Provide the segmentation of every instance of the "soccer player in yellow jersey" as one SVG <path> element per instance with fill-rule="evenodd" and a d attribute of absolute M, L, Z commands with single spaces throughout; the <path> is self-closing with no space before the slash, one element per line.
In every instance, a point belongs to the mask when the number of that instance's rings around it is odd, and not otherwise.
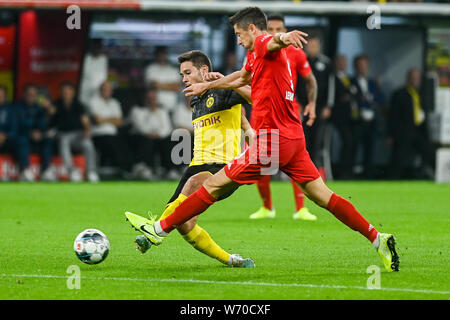
<path fill-rule="evenodd" d="M 224 89 L 207 91 L 203 96 L 193 97 L 190 103 L 193 109 L 192 121 L 194 129 L 194 143 L 193 158 L 189 166 L 184 173 L 176 189 L 160 219 L 164 219 L 172 213 L 178 205 L 201 186 L 206 179 L 220 170 L 235 157 L 241 153 L 241 130 L 245 132 L 246 141 L 250 144 L 253 133 L 249 123 L 242 112 L 242 104 L 251 102 L 251 91 L 249 85 L 234 90 Z M 236 267 L 255 267 L 254 263 L 250 258 L 245 259 L 236 254 L 230 254 L 217 245 L 206 231 L 197 224 L 197 216 L 177 227 L 177 229 L 184 239 L 199 251 L 229 266 Z M 179 56 L 180 73 L 187 88 L 192 84 L 206 81 L 212 76 L 214 80 L 223 75 L 212 73 L 212 65 L 207 55 L 198 50 L 193 50 Z M 151 244 L 144 235 L 139 235 L 135 240 L 138 250 L 144 253 L 150 248 Z M 226 198 L 231 192 L 222 198 Z"/>

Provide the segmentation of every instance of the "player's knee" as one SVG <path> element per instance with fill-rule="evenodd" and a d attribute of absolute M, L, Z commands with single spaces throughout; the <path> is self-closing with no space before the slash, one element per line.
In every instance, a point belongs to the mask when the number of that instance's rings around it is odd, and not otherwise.
<path fill-rule="evenodd" d="M 327 208 L 328 203 L 324 198 L 316 197 L 317 198 L 310 197 L 310 201 L 311 200 L 319 206 L 323 208 Z"/>
<path fill-rule="evenodd" d="M 188 180 L 183 188 L 182 193 L 187 196 L 191 194 L 200 188 L 203 184 L 207 178 L 211 176 L 208 172 L 201 172 L 189 178 Z"/>
<path fill-rule="evenodd" d="M 324 190 L 320 191 L 322 192 L 316 192 L 311 194 L 307 194 L 305 193 L 310 200 L 311 200 L 319 206 L 326 209 L 327 207 L 332 194 L 332 192 L 328 189 Z"/>

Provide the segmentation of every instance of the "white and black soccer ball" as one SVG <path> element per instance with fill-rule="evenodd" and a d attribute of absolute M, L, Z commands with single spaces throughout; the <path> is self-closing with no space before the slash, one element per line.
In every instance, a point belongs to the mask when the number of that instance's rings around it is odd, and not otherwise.
<path fill-rule="evenodd" d="M 105 260 L 108 255 L 110 248 L 110 244 L 108 239 L 104 233 L 99 230 L 95 229 L 86 229 L 79 234 L 76 238 L 74 242 L 74 250 L 79 260 L 87 264 L 97 264 Z"/>

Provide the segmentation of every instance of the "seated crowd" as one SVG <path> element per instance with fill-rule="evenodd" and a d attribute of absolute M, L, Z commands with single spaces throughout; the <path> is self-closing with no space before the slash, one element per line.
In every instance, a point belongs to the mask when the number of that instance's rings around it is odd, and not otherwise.
<path fill-rule="evenodd" d="M 157 97 L 158 88 L 151 86 L 143 93 L 142 105 L 133 107 L 126 119 L 120 102 L 113 97 L 113 88 L 110 82 L 104 81 L 96 94 L 92 97 L 87 105 L 82 104 L 78 99 L 75 85 L 67 81 L 60 85 L 60 93 L 58 99 L 53 101 L 39 95 L 39 87 L 33 84 L 26 85 L 23 90 L 22 98 L 14 103 L 7 102 L 7 87 L 0 87 L 0 154 L 10 154 L 17 165 L 19 181 L 57 181 L 58 177 L 51 164 L 54 156 L 59 156 L 70 180 L 76 182 L 84 180 L 91 182 L 99 182 L 99 168 L 112 167 L 121 178 L 147 180 L 160 178 L 175 179 L 179 177 L 180 168 L 173 164 L 170 157 L 172 148 L 171 133 L 175 128 L 186 128 L 192 131 L 190 107 L 185 103 L 179 105 L 173 115 L 159 105 Z M 30 167 L 30 154 L 40 155 L 39 178 Z M 74 164 L 73 157 L 74 153 L 83 154 L 85 163 L 85 174 Z"/>

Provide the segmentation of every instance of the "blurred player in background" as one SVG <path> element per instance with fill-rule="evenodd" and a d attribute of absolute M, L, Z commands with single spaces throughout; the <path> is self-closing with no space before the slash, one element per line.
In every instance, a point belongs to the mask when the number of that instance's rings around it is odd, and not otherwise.
<path fill-rule="evenodd" d="M 199 188 L 205 180 L 220 170 L 232 159 L 241 153 L 241 127 L 246 133 L 249 144 L 252 138 L 252 130 L 248 121 L 242 113 L 242 104 L 251 101 L 250 86 L 245 86 L 234 90 L 208 90 L 204 95 L 192 98 L 190 103 L 192 108 L 192 122 L 194 129 L 194 143 L 193 158 L 189 166 L 184 173 L 176 189 L 160 219 L 166 218 L 191 194 Z M 207 232 L 196 223 L 199 216 L 195 216 L 177 227 L 178 231 L 186 241 L 199 251 L 227 265 L 234 267 L 254 267 L 254 262 L 250 258 L 244 259 L 236 254 L 229 254 L 216 244 Z M 212 66 L 209 58 L 202 52 L 194 49 L 179 56 L 180 72 L 186 87 L 196 83 L 204 82 L 206 74 L 212 71 Z M 136 237 L 136 242 L 138 250 L 144 253 L 150 248 L 151 243 L 144 235 Z M 214 78 L 224 77 L 220 74 L 214 73 Z M 229 196 L 224 194 L 223 198 Z"/>
<path fill-rule="evenodd" d="M 317 85 L 315 77 L 309 64 L 306 55 L 302 49 L 290 46 L 286 48 L 286 52 L 289 62 L 295 93 L 297 86 L 298 75 L 300 75 L 305 82 L 309 105 L 315 105 L 317 94 Z M 257 183 L 257 188 L 263 202 L 263 206 L 249 217 L 251 219 L 274 218 L 276 214 L 272 201 L 270 186 L 271 175 L 263 175 Z M 297 219 L 313 221 L 318 218 L 309 212 L 308 208 L 304 207 L 304 194 L 292 178 L 291 183 L 293 187 L 296 209 L 293 218 Z M 272 14 L 267 17 L 267 24 L 268 32 L 273 35 L 280 32 L 285 33 L 287 32 L 283 15 L 279 14 Z M 297 110 L 301 109 L 295 97 L 293 102 Z"/>

